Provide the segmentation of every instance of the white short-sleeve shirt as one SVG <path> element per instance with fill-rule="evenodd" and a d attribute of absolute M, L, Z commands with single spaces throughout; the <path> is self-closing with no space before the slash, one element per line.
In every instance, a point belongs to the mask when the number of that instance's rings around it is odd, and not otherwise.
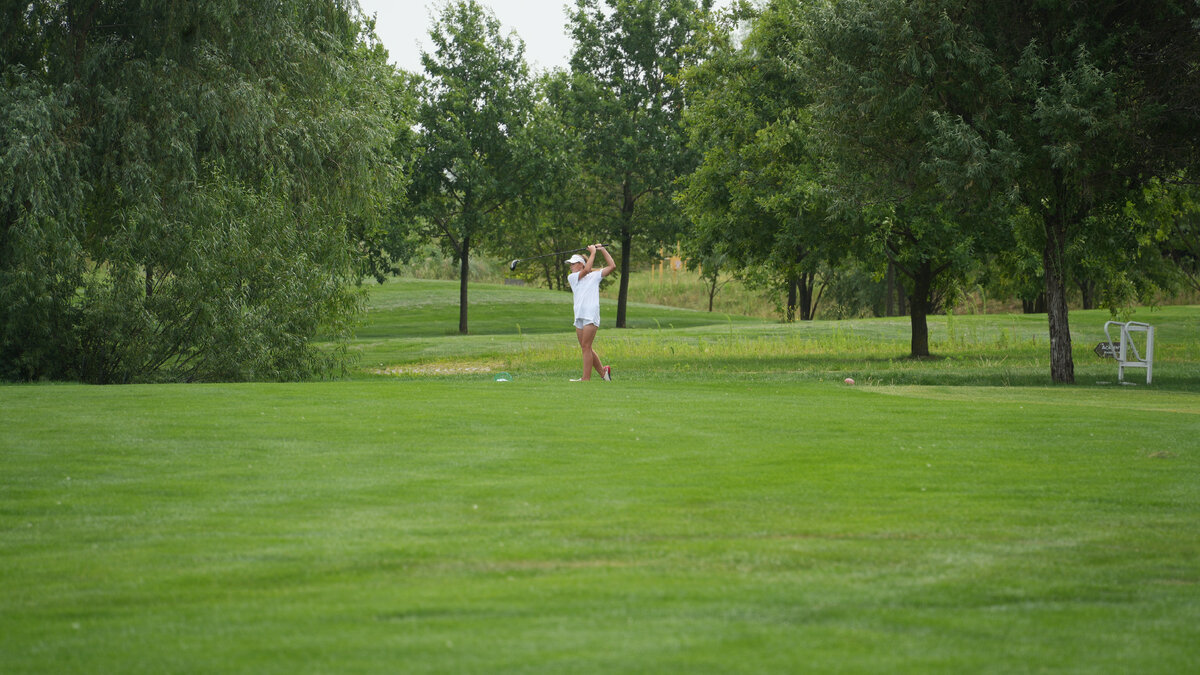
<path fill-rule="evenodd" d="M 575 324 L 578 329 L 588 323 L 600 326 L 600 310 L 599 287 L 603 276 L 599 270 L 594 270 L 580 280 L 578 271 L 571 273 L 567 278 L 574 295 L 574 306 Z"/>

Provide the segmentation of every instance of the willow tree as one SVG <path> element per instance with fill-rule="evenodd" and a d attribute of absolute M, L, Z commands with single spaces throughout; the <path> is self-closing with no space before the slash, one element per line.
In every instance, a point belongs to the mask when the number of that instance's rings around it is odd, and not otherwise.
<path fill-rule="evenodd" d="M 468 333 L 468 292 L 470 252 L 502 234 L 501 210 L 541 183 L 544 175 L 537 135 L 529 132 L 534 100 L 528 67 L 524 59 L 524 44 L 516 34 L 503 35 L 497 17 L 474 0 L 465 0 L 446 5 L 430 32 L 434 51 L 422 53 L 425 76 L 417 117 L 420 124 L 419 155 L 415 165 L 411 196 L 419 212 L 460 262 L 460 296 L 459 333 Z"/>
<path fill-rule="evenodd" d="M 0 135 L 0 303 L 0 375 L 9 379 L 78 378 L 94 381 L 299 378 L 343 367 L 345 350 L 321 348 L 315 339 L 345 345 L 351 318 L 361 303 L 353 287 L 356 253 L 348 221 L 370 218 L 397 176 L 387 151 L 393 129 L 379 81 L 391 71 L 380 50 L 364 48 L 372 39 L 349 2 L 180 3 L 158 0 L 134 3 L 90 1 L 8 4 L 0 53 Z"/>
<path fill-rule="evenodd" d="M 585 167 L 593 176 L 606 210 L 598 216 L 606 228 L 621 244 L 620 280 L 616 326 L 625 327 L 628 287 L 635 235 L 653 244 L 673 242 L 683 221 L 672 199 L 676 180 L 693 169 L 697 157 L 682 126 L 686 95 L 680 76 L 684 68 L 701 56 L 692 47 L 712 6 L 711 0 L 602 0 L 576 0 L 569 23 L 575 44 L 570 66 L 574 79 L 569 97 L 562 102 L 572 112 L 573 122 L 580 133 Z"/>

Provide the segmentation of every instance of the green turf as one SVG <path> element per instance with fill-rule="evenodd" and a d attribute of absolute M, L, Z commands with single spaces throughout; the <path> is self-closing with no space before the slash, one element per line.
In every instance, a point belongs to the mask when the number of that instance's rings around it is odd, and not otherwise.
<path fill-rule="evenodd" d="M 1200 308 L 1169 308 L 1139 316 L 1162 326 L 1155 386 L 1095 385 L 1116 378 L 1111 362 L 1077 360 L 1089 383 L 1074 387 L 1038 386 L 1045 317 L 939 317 L 934 322 L 936 360 L 904 360 L 905 324 L 892 320 L 788 326 L 637 306 L 630 314 L 653 327 L 601 331 L 597 344 L 620 366 L 618 382 L 574 383 L 570 306 L 526 289 L 483 288 L 472 315 L 495 332 L 463 337 L 438 335 L 441 321 L 456 314 L 443 283 L 377 288 L 360 349 L 365 370 L 345 381 L 291 384 L 0 387 L 0 672 L 479 672 L 1195 672 L 1200 663 L 1200 358 Z M 1076 312 L 1071 322 L 1084 338 L 1105 316 Z M 397 377 L 372 374 L 372 360 L 412 370 Z M 515 382 L 493 383 L 492 366 L 511 368 Z M 504 332 L 505 321 L 522 322 L 522 335 Z M 840 384 L 848 371 L 869 386 Z M 433 364 L 451 375 L 420 375 Z"/>

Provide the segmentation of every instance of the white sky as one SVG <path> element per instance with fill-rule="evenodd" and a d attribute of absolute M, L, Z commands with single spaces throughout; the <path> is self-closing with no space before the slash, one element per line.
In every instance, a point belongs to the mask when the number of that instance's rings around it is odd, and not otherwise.
<path fill-rule="evenodd" d="M 481 5 L 489 6 L 501 23 L 504 34 L 514 29 L 525 44 L 525 57 L 532 70 L 545 70 L 557 67 L 567 68 L 569 62 L 572 43 L 566 29 L 566 0 L 481 0 Z M 428 35 L 436 9 L 444 4 L 444 0 L 358 0 L 365 15 L 377 14 L 376 33 L 388 50 L 391 62 L 404 69 L 415 72 L 421 72 L 420 53 L 422 49 L 429 50 L 432 46 Z"/>
<path fill-rule="evenodd" d="M 482 5 L 490 7 L 501 23 L 503 32 L 515 31 L 525 43 L 525 57 L 532 70 L 546 70 L 557 67 L 568 68 L 572 43 L 566 27 L 568 2 L 573 6 L 575 0 L 480 0 Z M 388 51 L 391 62 L 404 69 L 414 72 L 421 72 L 420 51 L 432 48 L 428 35 L 436 9 L 444 4 L 446 0 L 358 0 L 366 15 L 377 15 L 376 32 Z M 728 6 L 730 0 L 717 0 L 716 7 Z"/>

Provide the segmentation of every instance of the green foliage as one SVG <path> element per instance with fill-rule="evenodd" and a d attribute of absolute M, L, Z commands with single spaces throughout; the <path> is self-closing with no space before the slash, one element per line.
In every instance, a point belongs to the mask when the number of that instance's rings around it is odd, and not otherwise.
<path fill-rule="evenodd" d="M 155 3 L 32 3 L 13 30 L 21 38 L 5 45 L 3 122 L 6 137 L 0 188 L 4 251 L 0 266 L 0 294 L 19 311 L 5 313 L 0 330 L 0 376 L 23 379 L 73 377 L 101 383 L 143 380 L 290 379 L 343 369 L 342 350 L 316 347 L 316 336 L 344 339 L 359 302 L 350 282 L 360 273 L 355 252 L 393 193 L 399 167 L 386 154 L 394 132 L 388 101 L 386 56 L 343 2 Z"/>
<path fill-rule="evenodd" d="M 78 352 L 76 291 L 83 281 L 85 258 L 78 224 L 84 209 L 85 186 L 81 178 L 81 162 L 69 134 L 76 117 L 68 92 L 41 81 L 22 65 L 12 65 L 1 74 L 4 80 L 0 95 L 0 308 L 0 379 L 32 379 L 40 377 L 69 377 L 71 373 L 68 357 Z"/>
<path fill-rule="evenodd" d="M 982 94 L 1004 84 L 995 82 L 1000 73 L 974 27 L 954 19 L 945 4 L 894 2 L 828 2 L 815 4 L 797 51 L 799 66 L 811 91 L 814 137 L 828 161 L 823 166 L 835 208 L 860 224 L 855 233 L 868 261 L 885 258 L 908 278 L 913 335 L 912 356 L 929 355 L 924 315 L 935 309 L 934 299 L 961 281 L 976 261 L 1006 247 L 1004 232 L 996 225 L 1004 219 L 990 201 L 988 186 L 998 184 L 1008 163 L 1004 134 L 963 126 L 961 116 Z"/>
<path fill-rule="evenodd" d="M 821 161 L 811 142 L 811 113 L 804 83 L 800 81 L 792 52 L 804 19 L 799 2 L 775 2 L 753 17 L 750 31 L 739 44 L 734 44 L 735 25 L 750 18 L 745 10 L 732 11 L 710 28 L 710 57 L 685 73 L 692 99 L 685 117 L 692 144 L 704 154 L 696 170 L 683 179 L 678 199 L 694 225 L 687 246 L 699 255 L 718 254 L 728 257 L 726 267 L 749 280 L 766 271 L 770 285 L 788 288 L 790 300 L 784 316 L 793 317 L 797 304 L 795 289 L 800 291 L 799 307 L 802 320 L 813 317 L 819 297 L 814 292 L 822 264 L 838 260 L 849 246 L 847 229 L 830 216 L 822 191 L 819 166 Z"/>
<path fill-rule="evenodd" d="M 1139 199 L 1131 200 L 1126 206 L 1126 212 L 1129 218 L 1145 227 L 1154 228 L 1151 238 L 1155 245 L 1161 252 L 1168 269 L 1162 271 L 1168 274 L 1174 271 L 1178 283 L 1200 291 L 1200 190 L 1196 185 L 1188 183 L 1186 175 L 1179 175 L 1165 180 L 1153 180 L 1144 189 Z M 1160 285 L 1170 288 L 1177 286 L 1169 281 Z"/>
<path fill-rule="evenodd" d="M 541 156 L 539 187 L 522 195 L 504 208 L 501 215 L 505 222 L 504 236 L 488 241 L 488 250 L 508 261 L 578 248 L 604 239 L 603 232 L 588 215 L 602 209 L 597 203 L 602 190 L 584 167 L 579 130 L 571 124 L 569 113 L 563 104 L 570 85 L 570 75 L 560 70 L 540 75 L 534 82 L 534 107 L 524 132 L 534 139 Z M 569 268 L 564 265 L 562 256 L 548 256 L 531 260 L 508 272 L 508 276 L 544 284 L 547 288 L 566 289 Z"/>
<path fill-rule="evenodd" d="M 575 46 L 570 70 L 530 80 L 521 44 L 476 0 L 443 4 L 421 76 L 396 71 L 354 2 L 35 2 L 0 8 L 0 379 L 79 378 L 97 382 L 298 378 L 346 368 L 344 342 L 367 277 L 382 282 L 423 249 L 432 230 L 460 264 L 460 331 L 465 333 L 472 250 L 512 259 L 604 240 L 622 250 L 617 325 L 624 325 L 635 249 L 682 243 L 716 292 L 720 268 L 787 298 L 783 315 L 812 318 L 822 297 L 835 315 L 854 316 L 876 303 L 882 269 L 901 270 L 912 298 L 912 355 L 928 354 L 927 315 L 966 282 L 1044 305 L 1049 315 L 1052 379 L 1074 379 L 1067 296 L 1114 311 L 1199 281 L 1194 188 L 1200 131 L 1200 2 L 1185 0 L 1008 3 L 888 0 L 744 1 L 720 18 L 709 0 L 575 0 L 566 10 Z M 561 288 L 565 269 L 549 257 L 520 269 L 516 276 Z"/>
<path fill-rule="evenodd" d="M 692 162 L 681 127 L 685 93 L 679 79 L 682 69 L 701 56 L 688 50 L 712 2 L 688 0 L 651 0 L 643 3 L 614 0 L 577 0 L 570 16 L 570 27 L 576 42 L 572 60 L 574 111 L 592 170 L 619 186 L 628 172 L 634 174 L 632 191 L 639 196 L 665 188 Z"/>
<path fill-rule="evenodd" d="M 297 219 L 281 184 L 266 193 L 243 186 L 215 169 L 204 184 L 187 196 L 194 222 L 175 255 L 178 264 L 190 273 L 158 275 L 148 296 L 143 271 L 136 263 L 114 260 L 90 278 L 81 305 L 80 329 L 84 348 L 79 374 L 87 381 L 103 382 L 126 381 L 163 370 L 170 379 L 213 380 L 298 379 L 339 370 L 344 346 L 330 351 L 311 343 L 317 337 L 340 343 L 347 340 L 361 299 L 350 279 L 344 236 L 336 230 L 323 232 L 319 222 Z M 327 266 L 336 261 L 347 273 L 331 275 Z M 204 348 L 181 350 L 174 346 L 197 343 Z"/>
<path fill-rule="evenodd" d="M 371 276 L 380 284 L 390 275 L 399 274 L 402 265 L 408 262 L 421 246 L 424 238 L 414 223 L 407 193 L 418 146 L 417 134 L 414 128 L 421 79 L 417 75 L 393 68 L 386 61 L 386 55 L 379 44 L 359 44 L 358 53 L 366 58 L 371 70 L 370 79 L 376 86 L 371 91 L 375 100 L 371 105 L 378 110 L 388 110 L 389 129 L 392 139 L 390 151 L 380 166 L 387 169 L 380 175 L 388 181 L 378 183 L 379 189 L 362 195 L 363 199 L 374 200 L 361 216 L 351 219 L 349 225 L 351 238 L 357 242 L 359 276 Z"/>
<path fill-rule="evenodd" d="M 839 172 L 836 184 L 849 187 L 856 205 L 879 202 L 893 207 L 890 232 L 906 243 L 910 258 L 954 271 L 1006 247 L 1011 234 L 993 225 L 1034 223 L 1048 308 L 1052 350 L 1051 371 L 1055 381 L 1073 381 L 1066 284 L 1073 275 L 1084 284 L 1085 298 L 1097 282 L 1105 289 L 1130 288 L 1120 277 L 1130 275 L 1147 230 L 1130 234 L 1127 220 L 1117 216 L 1131 191 L 1153 177 L 1194 162 L 1199 117 L 1186 97 L 1199 87 L 1195 76 L 1173 82 L 1167 71 L 1194 73 L 1200 57 L 1200 37 L 1190 27 L 1200 12 L 1196 2 L 1046 2 L 1023 6 L 978 2 L 860 2 L 852 0 L 817 4 L 802 53 L 813 83 L 815 124 Z M 1132 296 L 1115 291 L 1108 303 Z M 899 266 L 905 262 L 897 249 L 893 256 Z"/>
<path fill-rule="evenodd" d="M 425 280 L 457 280 L 461 272 L 461 267 L 456 259 L 445 251 L 438 242 L 427 240 L 420 244 L 410 253 L 406 263 L 396 277 Z M 470 280 L 491 283 L 499 283 L 508 272 L 508 264 L 486 256 L 473 256 L 470 261 L 469 276 Z"/>
<path fill-rule="evenodd" d="M 861 263 L 854 261 L 849 261 L 830 269 L 824 275 L 825 289 L 821 317 L 827 319 L 846 319 L 886 315 L 886 286 L 880 279 Z"/>
<path fill-rule="evenodd" d="M 1008 225 L 1013 235 L 1013 247 L 997 252 L 986 264 L 982 272 L 983 283 L 994 296 L 1019 299 L 1027 313 L 1034 312 L 1041 313 L 1045 311 L 1045 282 L 1043 278 L 1044 271 L 1041 256 L 1045 236 L 1042 223 L 1027 208 L 1017 207 L 1009 217 Z"/>
<path fill-rule="evenodd" d="M 1008 178 L 996 192 L 1019 204 L 1019 210 L 1039 227 L 1038 244 L 1050 323 L 1053 378 L 1062 382 L 1073 381 L 1066 285 L 1071 279 L 1079 283 L 1086 306 L 1097 293 L 1102 303 L 1115 308 L 1147 294 L 1166 277 L 1147 253 L 1155 226 L 1138 220 L 1126 207 L 1147 182 L 1195 162 L 1199 117 L 1185 100 L 1198 89 L 1197 77 L 1179 77 L 1200 60 L 1200 37 L 1188 26 L 1200 17 L 1200 4 L 1164 0 L 1144 3 L 1096 2 L 1081 6 L 1065 2 L 1047 2 L 1021 9 L 1020 16 L 982 2 L 962 14 L 986 36 L 985 45 L 1004 74 L 995 80 L 1005 86 L 990 90 L 966 116 L 964 123 L 976 129 L 996 128 L 1011 148 L 1012 166 L 1002 172 Z"/>
<path fill-rule="evenodd" d="M 539 126 L 530 124 L 534 111 L 534 97 L 520 37 L 501 35 L 499 19 L 474 0 L 448 3 L 430 33 L 434 52 L 421 54 L 426 73 L 417 116 L 421 128 L 411 196 L 418 213 L 461 263 L 459 333 L 468 332 L 467 284 L 471 249 L 505 237 L 499 212 L 526 194 L 542 188 L 546 154 L 540 146 Z"/>

